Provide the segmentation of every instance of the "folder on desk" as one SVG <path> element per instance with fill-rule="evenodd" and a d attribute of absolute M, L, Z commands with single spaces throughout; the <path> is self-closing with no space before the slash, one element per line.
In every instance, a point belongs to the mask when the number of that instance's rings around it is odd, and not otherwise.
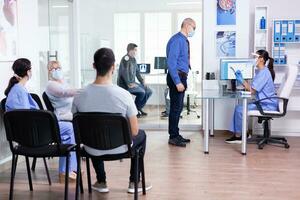
<path fill-rule="evenodd" d="M 295 20 L 295 26 L 294 30 L 295 34 L 295 40 L 294 41 L 296 42 L 300 42 L 300 20 Z"/>
<path fill-rule="evenodd" d="M 288 26 L 288 21 L 287 20 L 283 20 L 281 23 L 281 42 L 287 42 L 287 38 Z"/>
<path fill-rule="evenodd" d="M 295 31 L 294 27 L 295 25 L 294 20 L 290 20 L 288 21 L 288 25 L 287 40 L 289 42 L 294 42 L 294 37 L 295 39 L 294 34 L 295 34 L 294 29 Z"/>
<path fill-rule="evenodd" d="M 274 42 L 280 42 L 281 40 L 281 21 L 277 20 L 275 21 L 274 22 Z"/>
<path fill-rule="evenodd" d="M 279 43 L 275 43 L 273 49 L 274 64 L 276 65 L 280 64 L 280 47 Z"/>

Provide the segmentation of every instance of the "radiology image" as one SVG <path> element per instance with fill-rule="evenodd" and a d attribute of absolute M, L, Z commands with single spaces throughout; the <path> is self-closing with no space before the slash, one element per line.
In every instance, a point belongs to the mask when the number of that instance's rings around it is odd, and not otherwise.
<path fill-rule="evenodd" d="M 236 32 L 232 31 L 220 31 L 216 33 L 216 43 L 217 57 L 235 57 L 236 55 Z"/>

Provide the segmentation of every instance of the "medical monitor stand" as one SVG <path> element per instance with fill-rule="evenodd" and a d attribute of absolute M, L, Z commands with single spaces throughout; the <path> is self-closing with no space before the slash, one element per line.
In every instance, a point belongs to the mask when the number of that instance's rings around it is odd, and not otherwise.
<path fill-rule="evenodd" d="M 236 81 L 237 80 L 233 79 L 231 81 L 231 89 L 234 93 L 236 90 Z"/>

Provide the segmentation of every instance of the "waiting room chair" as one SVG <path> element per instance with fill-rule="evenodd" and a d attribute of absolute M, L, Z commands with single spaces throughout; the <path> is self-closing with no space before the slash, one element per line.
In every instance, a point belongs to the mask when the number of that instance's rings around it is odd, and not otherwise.
<path fill-rule="evenodd" d="M 74 114 L 73 123 L 75 138 L 77 146 L 77 161 L 81 161 L 80 160 L 80 157 L 86 157 L 86 164 L 88 184 L 88 190 L 90 194 L 92 192 L 91 187 L 91 180 L 89 158 L 94 157 L 87 152 L 86 153 L 84 146 L 92 147 L 92 148 L 103 151 L 103 155 L 96 156 L 104 161 L 119 160 L 125 158 L 134 158 L 135 160 L 136 171 L 135 174 L 135 190 L 134 199 L 137 200 L 138 198 L 138 166 L 141 165 L 142 170 L 142 180 L 143 194 L 146 195 L 145 184 L 144 161 L 143 159 L 141 149 L 134 151 L 131 148 L 132 141 L 131 138 L 131 133 L 129 125 L 127 119 L 119 114 L 99 113 L 88 113 L 78 113 Z M 127 150 L 119 154 L 107 154 L 104 152 L 121 146 L 125 146 Z M 81 193 L 83 193 L 82 179 L 81 175 L 77 175 L 76 194 L 76 199 L 78 198 L 80 185 Z M 76 165 L 78 166 L 77 172 L 81 173 L 81 166 L 80 162 Z"/>
<path fill-rule="evenodd" d="M 53 107 L 51 102 L 47 94 L 45 93 L 47 92 L 43 92 L 42 97 L 48 111 L 54 112 L 54 107 Z"/>
<path fill-rule="evenodd" d="M 17 165 L 18 155 L 22 155 L 25 156 L 30 191 L 34 190 L 33 189 L 29 161 L 28 157 L 39 157 L 43 158 L 48 157 L 66 157 L 66 164 L 65 193 L 64 200 L 68 199 L 69 163 L 70 151 L 75 150 L 76 145 L 72 144 L 62 144 L 61 142 L 59 128 L 57 118 L 52 112 L 40 110 L 25 110 L 15 110 L 4 113 L 4 123 L 6 132 L 6 136 L 9 143 L 12 154 L 11 180 L 10 185 L 10 192 L 9 199 L 13 200 L 14 181 Z"/>
<path fill-rule="evenodd" d="M 257 136 L 256 138 L 248 140 L 251 142 L 256 142 L 259 149 L 263 149 L 264 145 L 269 144 L 277 144 L 282 145 L 286 148 L 290 147 L 285 137 L 271 137 L 270 120 L 276 118 L 280 118 L 285 116 L 287 112 L 287 107 L 290 95 L 298 74 L 298 66 L 294 65 L 288 65 L 287 70 L 277 94 L 278 97 L 271 97 L 265 99 L 278 99 L 279 101 L 279 111 L 264 111 L 261 106 L 260 102 L 264 100 L 264 99 L 254 102 L 258 110 L 253 110 L 248 112 L 248 116 L 253 117 L 258 117 L 258 122 L 263 124 L 264 133 L 263 136 Z"/>
<path fill-rule="evenodd" d="M 46 158 L 43 158 L 43 160 L 45 168 L 48 181 L 49 185 L 51 185 L 51 180 L 48 167 L 47 165 Z M 31 95 L 35 101 L 36 101 L 39 106 L 40 109 L 43 110 L 43 107 L 40 99 L 38 95 L 31 93 Z M 5 112 L 5 108 L 6 98 L 4 98 L 3 100 L 2 98 L 1 105 L 1 109 L 4 114 Z M 34 156 L 31 169 L 33 171 L 35 171 L 36 163 L 36 159 Z"/>

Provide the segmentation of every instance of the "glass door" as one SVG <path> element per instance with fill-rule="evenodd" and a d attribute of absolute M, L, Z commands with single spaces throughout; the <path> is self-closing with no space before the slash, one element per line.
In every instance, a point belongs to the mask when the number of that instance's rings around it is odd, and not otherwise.
<path fill-rule="evenodd" d="M 74 85 L 73 79 L 72 77 L 74 68 L 71 67 L 72 53 L 70 46 L 72 37 L 71 38 L 72 28 L 72 19 L 73 9 L 72 2 L 67 0 L 39 0 L 39 30 L 41 34 L 40 39 L 40 49 L 39 53 L 40 57 L 40 86 L 42 93 L 48 81 L 48 72 L 47 65 L 49 61 L 55 60 L 59 61 L 63 69 L 65 80 L 70 84 Z"/>

